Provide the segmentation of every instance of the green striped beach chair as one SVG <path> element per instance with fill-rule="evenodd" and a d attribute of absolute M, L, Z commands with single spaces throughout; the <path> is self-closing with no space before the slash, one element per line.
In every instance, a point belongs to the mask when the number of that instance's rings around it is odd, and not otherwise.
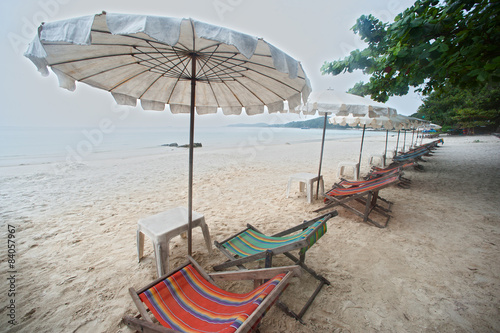
<path fill-rule="evenodd" d="M 330 282 L 305 264 L 305 257 L 307 250 L 313 246 L 319 238 L 323 236 L 327 230 L 327 221 L 332 217 L 337 216 L 337 212 L 334 211 L 309 221 L 304 221 L 303 223 L 272 236 L 266 236 L 252 225 L 248 224 L 246 229 L 227 239 L 219 243 L 215 241 L 215 245 L 229 260 L 212 268 L 217 271 L 236 266 L 240 269 L 246 269 L 244 264 L 259 260 L 265 260 L 265 267 L 268 268 L 272 267 L 272 260 L 275 255 L 283 254 L 292 260 L 295 264 L 300 266 L 320 282 L 313 293 L 299 313 L 293 311 L 283 303 L 278 301 L 277 305 L 287 314 L 302 322 L 302 317 L 310 306 L 321 289 L 325 284 L 330 285 Z M 289 252 L 298 250 L 299 258 Z"/>
<path fill-rule="evenodd" d="M 266 312 L 272 306 L 289 283 L 291 278 L 301 274 L 300 266 L 290 266 L 275 268 L 244 271 L 222 272 L 207 274 L 192 257 L 188 257 L 188 262 L 154 281 L 137 291 L 133 288 L 128 289 L 139 312 L 138 316 L 124 316 L 122 320 L 128 327 L 141 332 L 202 332 L 241 333 L 255 330 Z M 218 287 L 215 281 L 268 279 L 268 281 L 245 293 L 232 293 Z"/>

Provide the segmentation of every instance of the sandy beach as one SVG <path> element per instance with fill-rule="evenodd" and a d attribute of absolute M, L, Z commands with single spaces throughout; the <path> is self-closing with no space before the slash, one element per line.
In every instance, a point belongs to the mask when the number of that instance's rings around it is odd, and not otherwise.
<path fill-rule="evenodd" d="M 392 217 L 386 229 L 375 228 L 343 208 L 338 209 L 339 215 L 329 221 L 327 234 L 307 252 L 306 263 L 330 280 L 333 285 L 324 287 L 305 316 L 303 325 L 273 307 L 262 320 L 261 332 L 500 332 L 500 139 L 494 136 L 472 136 L 468 137 L 444 137 L 444 142 L 424 164 L 425 172 L 409 170 L 404 175 L 412 181 L 410 188 L 391 187 L 380 191 L 381 196 L 394 202 Z M 120 322 L 123 315 L 137 313 L 128 292 L 129 287 L 139 288 L 156 277 L 153 247 L 146 237 L 145 257 L 138 263 L 136 249 L 137 220 L 175 207 L 187 205 L 187 155 L 185 151 L 173 150 L 162 154 L 106 159 L 90 159 L 74 165 L 31 165 L 1 168 L 0 176 L 2 204 L 0 209 L 2 244 L 0 332 L 132 332 Z M 300 172 L 317 173 L 320 147 L 318 142 L 212 150 L 195 150 L 194 210 L 204 214 L 213 240 L 223 240 L 251 223 L 270 235 L 318 215 L 312 211 L 323 206 L 321 199 L 308 204 L 305 195 L 294 186 L 289 198 L 284 197 L 289 175 Z M 326 141 L 322 175 L 327 189 L 337 181 L 337 164 L 341 161 L 356 161 L 359 148 L 359 138 Z M 297 310 L 314 288 L 315 281 L 305 274 L 300 279 L 296 277 L 281 299 Z M 194 257 L 207 271 L 225 259 L 219 251 L 207 252 L 201 232 L 198 228 L 193 231 Z M 15 236 L 15 296 L 9 296 L 7 237 L 10 229 Z M 170 267 L 183 263 L 187 252 L 187 240 L 178 236 L 171 242 Z M 372 138 L 365 144 L 361 175 L 369 171 L 368 156 L 383 151 L 383 136 Z M 8 323 L 10 310 L 5 306 L 14 299 L 16 326 Z M 291 263 L 284 258 L 275 261 L 275 265 Z M 241 286 L 235 283 L 227 286 L 239 291 Z"/>

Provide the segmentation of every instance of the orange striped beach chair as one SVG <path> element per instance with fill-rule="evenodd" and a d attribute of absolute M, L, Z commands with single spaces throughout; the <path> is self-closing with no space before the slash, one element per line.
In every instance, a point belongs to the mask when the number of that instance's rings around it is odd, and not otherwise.
<path fill-rule="evenodd" d="M 141 332 L 222 332 L 226 333 L 235 332 L 248 332 L 255 329 L 266 312 L 274 303 L 290 282 L 291 277 L 300 275 L 301 271 L 299 266 L 290 266 L 278 268 L 231 272 L 223 272 L 207 274 L 192 257 L 188 257 L 188 262 L 184 265 L 163 276 L 137 291 L 132 288 L 128 289 L 139 311 L 139 315 L 135 317 L 125 315 L 122 320 L 129 327 Z M 270 279 L 249 292 L 239 294 L 226 291 L 216 286 L 215 281 L 224 281 L 250 279 Z"/>
<path fill-rule="evenodd" d="M 378 192 L 383 188 L 400 183 L 401 174 L 396 172 L 387 176 L 361 181 L 350 182 L 345 180 L 338 184 L 334 185 L 332 189 L 324 194 L 325 207 L 315 210 L 316 213 L 339 205 L 351 211 L 362 218 L 364 222 L 368 222 L 380 228 L 385 228 L 387 225 L 391 216 L 389 215 L 393 203 L 380 197 Z M 370 216 L 373 211 L 384 217 L 386 221 L 380 222 L 377 221 Z M 364 210 L 362 212 L 355 206 L 358 202 L 364 206 Z M 380 200 L 383 204 L 379 204 Z"/>
<path fill-rule="evenodd" d="M 330 285 L 329 281 L 305 264 L 305 253 L 327 232 L 327 221 L 338 214 L 334 211 L 329 213 L 308 221 L 302 223 L 272 236 L 267 236 L 251 225 L 247 223 L 247 228 L 219 243 L 215 241 L 215 245 L 229 260 L 212 268 L 217 271 L 236 266 L 241 269 L 246 269 L 244 265 L 245 264 L 259 260 L 265 260 L 265 267 L 269 268 L 272 267 L 272 260 L 275 255 L 283 254 L 310 274 L 320 282 L 301 310 L 297 313 L 290 309 L 286 304 L 279 302 L 277 304 L 285 313 L 302 322 L 302 318 L 324 285 Z M 289 252 L 299 250 L 299 258 Z"/>

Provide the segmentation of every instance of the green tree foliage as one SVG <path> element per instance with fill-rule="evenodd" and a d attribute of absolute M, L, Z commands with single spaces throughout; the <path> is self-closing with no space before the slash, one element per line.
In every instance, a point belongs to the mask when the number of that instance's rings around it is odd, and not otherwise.
<path fill-rule="evenodd" d="M 434 91 L 438 91 L 447 86 L 462 88 L 482 87 L 487 85 L 496 86 L 500 80 L 500 26 L 499 21 L 500 1 L 496 0 L 473 1 L 469 0 L 418 0 L 410 7 L 396 17 L 393 23 L 384 23 L 371 15 L 359 17 L 352 30 L 368 44 L 367 48 L 354 50 L 346 58 L 331 62 L 325 62 L 321 68 L 322 73 L 335 75 L 360 69 L 371 76 L 368 83 L 358 82 L 349 92 L 368 96 L 383 103 L 391 96 L 396 95 L 400 96 L 408 93 L 410 86 L 426 95 Z"/>
<path fill-rule="evenodd" d="M 496 131 L 500 125 L 500 88 L 487 86 L 481 88 L 461 89 L 456 87 L 452 88 L 445 88 L 443 91 L 431 93 L 413 116 L 431 121 L 431 122 L 442 125 L 444 130 L 481 127 L 485 127 L 489 130 Z"/>

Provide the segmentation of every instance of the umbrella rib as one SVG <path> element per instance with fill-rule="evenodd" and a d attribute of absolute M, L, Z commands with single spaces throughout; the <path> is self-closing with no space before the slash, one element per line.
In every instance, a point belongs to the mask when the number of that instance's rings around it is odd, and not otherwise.
<path fill-rule="evenodd" d="M 220 77 L 217 73 L 213 72 L 212 76 L 214 76 L 220 80 L 228 89 L 238 102 L 242 108 L 243 105 L 240 100 L 237 96 L 227 84 L 226 81 L 221 78 Z M 208 79 L 206 80 L 209 86 L 213 96 L 216 101 L 218 107 L 221 107 L 218 97 L 213 88 L 212 81 Z M 214 67 L 210 68 L 210 70 L 211 70 L 217 66 L 215 64 Z M 207 79 L 209 76 L 210 75 L 206 75 Z M 228 74 L 226 75 L 230 76 L 232 75 Z"/>
<path fill-rule="evenodd" d="M 245 89 L 249 92 L 256 98 L 264 105 L 266 104 L 258 95 L 251 90 L 245 85 L 238 80 L 236 78 L 235 82 L 236 82 L 242 86 Z M 268 90 L 270 90 L 266 87 L 263 87 Z M 281 96 L 278 96 L 277 94 L 277 96 L 281 98 Z"/>
<path fill-rule="evenodd" d="M 164 43 L 155 39 L 147 39 L 142 37 L 129 35 L 130 34 L 123 34 L 122 37 L 139 40 L 146 43 L 159 54 L 163 55 L 165 59 L 170 59 L 164 55 L 170 53 L 173 55 L 176 55 L 182 63 L 182 60 L 179 56 L 179 51 L 183 51 L 185 52 L 188 50 L 186 46 L 180 43 L 177 44 L 183 46 L 181 47 Z M 154 52 L 146 52 L 141 50 L 140 48 L 146 48 L 149 46 L 133 45 L 133 46 L 121 43 L 122 44 L 111 44 L 117 46 L 131 47 L 135 50 L 142 54 L 146 55 L 150 57 L 150 59 L 158 61 L 159 60 L 151 56 Z M 110 35 L 111 33 L 106 31 L 100 30 L 92 30 L 92 32 L 105 34 Z M 152 44 L 154 43 L 165 46 L 165 50 L 161 50 L 157 47 Z M 168 70 L 171 70 L 179 65 L 177 64 L 173 64 L 172 60 L 167 61 L 172 63 L 173 67 Z M 96 45 L 109 46 L 109 44 L 100 44 L 96 43 L 91 45 Z M 127 54 L 135 57 L 138 55 L 136 54 Z M 159 67 L 158 66 L 150 62 L 149 63 L 155 67 Z M 147 60 L 140 59 L 141 62 L 147 62 Z M 179 74 L 183 73 L 183 71 L 180 71 Z M 163 62 L 164 65 L 167 62 Z"/>
<path fill-rule="evenodd" d="M 140 72 L 128 79 L 123 81 L 120 83 L 114 86 L 110 91 L 111 91 L 122 85 L 127 82 L 136 77 L 144 73 L 150 71 L 151 73 L 151 68 L 147 68 L 146 70 Z M 178 73 L 180 74 L 177 79 L 175 85 L 174 83 L 174 87 L 175 89 L 175 87 L 180 79 L 180 75 L 185 71 L 183 69 L 182 71 Z M 160 79 L 162 76 L 161 74 L 153 83 Z M 141 97 L 147 92 L 147 88 L 141 95 Z M 170 100 L 170 98 L 174 89 L 173 89 L 170 95 L 169 96 L 168 100 Z M 179 59 L 182 63 L 182 61 L 180 58 Z M 151 85 L 148 88 L 148 90 L 151 86 Z M 185 68 L 187 65 L 186 63 Z M 160 74 L 158 73 L 157 73 L 155 74 Z"/>
<path fill-rule="evenodd" d="M 261 75 L 271 79 L 290 88 L 295 91 L 300 92 L 300 91 L 286 83 L 274 77 L 267 75 L 256 70 L 248 67 L 244 67 L 240 64 L 233 64 L 235 63 L 231 64 L 235 66 L 240 66 L 259 75 Z M 275 70 L 275 68 L 270 66 L 257 63 L 250 61 L 243 61 L 236 59 L 233 60 L 235 60 L 240 61 L 245 64 L 251 64 L 266 68 Z M 227 63 L 232 63 L 228 60 L 232 60 L 234 59 L 232 58 L 225 58 Z M 298 78 L 305 79 L 305 78 L 301 76 L 297 76 L 300 77 Z M 217 59 L 217 56 L 213 57 Z"/>
<path fill-rule="evenodd" d="M 211 59 L 214 54 L 218 49 L 220 44 L 218 44 L 215 48 L 202 63 L 197 73 L 193 73 L 193 74 L 196 78 L 200 72 L 207 73 L 204 69 L 204 68 Z M 203 58 L 204 57 L 200 58 L 203 59 Z M 210 70 L 212 69 L 211 67 Z"/>
<path fill-rule="evenodd" d="M 159 73 L 156 74 L 160 74 L 157 79 L 152 82 L 144 91 L 141 95 L 140 98 L 146 94 L 149 89 L 162 77 L 164 76 Z M 186 63 L 184 69 L 183 69 L 178 72 L 180 74 L 176 77 L 181 77 L 183 73 L 185 73 L 188 63 Z M 180 79 L 177 79 L 173 89 L 172 90 L 169 96 L 168 100 L 170 100 L 170 98 L 179 80 Z M 180 62 L 181 63 L 183 62 L 178 52 L 175 52 L 176 55 Z M 168 62 L 173 63 L 173 60 L 169 60 Z M 177 67 L 179 63 L 178 63 L 174 65 Z M 152 45 L 151 46 L 154 48 Z M 166 63 L 161 63 L 164 64 Z M 159 66 L 154 66 L 157 67 Z"/>
<path fill-rule="evenodd" d="M 300 93 L 301 91 L 278 79 L 273 77 L 256 71 L 252 69 L 248 69 L 258 74 L 268 78 L 281 84 L 295 91 Z M 247 78 L 259 84 L 260 84 L 259 82 L 247 76 L 244 76 Z M 281 96 L 277 95 L 278 96 L 283 99 L 287 99 Z M 265 88 L 271 91 L 273 91 L 266 87 Z M 299 76 L 297 76 L 300 78 L 303 78 Z M 273 92 L 274 94 L 274 91 Z"/>
<path fill-rule="evenodd" d="M 162 57 L 168 61 L 163 61 L 162 62 L 160 58 L 154 58 L 149 54 L 151 53 L 141 53 L 143 54 L 151 59 L 160 63 L 160 65 L 154 63 L 145 59 L 143 61 L 152 65 L 151 69 L 156 68 L 161 68 L 159 67 L 167 64 L 171 64 L 172 67 L 169 67 L 162 73 L 165 74 L 168 72 L 173 71 L 176 75 L 174 76 L 181 76 L 183 72 L 184 74 L 185 67 L 183 71 L 178 67 L 180 63 L 184 62 L 183 61 L 179 55 L 179 53 L 174 51 L 174 53 L 176 57 L 179 61 L 178 63 L 174 63 L 174 61 L 169 59 L 168 57 Z M 163 53 L 159 52 L 158 53 L 163 55 Z M 143 51 L 138 50 L 141 52 Z"/>
<path fill-rule="evenodd" d="M 235 99 L 239 102 L 241 108 L 242 106 L 243 108 L 243 103 L 241 101 L 231 88 L 231 87 L 227 85 L 226 81 L 223 81 L 223 83 L 227 88 L 233 95 Z"/>
<path fill-rule="evenodd" d="M 285 98 L 276 93 L 275 91 L 261 84 L 256 80 L 252 79 L 251 77 L 245 76 L 243 76 L 247 79 L 252 81 L 261 87 L 262 87 L 275 95 L 283 100 L 285 100 L 288 98 Z M 285 85 L 293 90 L 299 92 L 298 90 L 278 80 L 274 80 L 276 81 L 284 85 Z M 242 83 L 237 79 L 235 80 L 250 91 L 258 98 L 254 92 L 250 90 Z M 264 75 L 265 76 L 270 78 L 272 79 L 274 78 Z M 259 74 L 263 75 L 263 74 L 256 72 Z"/>
<path fill-rule="evenodd" d="M 126 67 L 137 63 L 135 62 L 131 63 L 123 64 L 117 66 L 106 69 L 99 72 L 94 73 L 85 77 L 80 78 L 78 81 L 84 81 L 92 77 L 111 71 L 122 68 L 122 67 Z M 58 65 L 54 64 L 50 66 L 56 66 Z"/>
<path fill-rule="evenodd" d="M 146 69 L 122 81 L 114 86 L 110 89 L 109 90 L 110 92 L 114 90 L 125 83 L 130 81 L 140 75 L 144 74 L 146 72 L 151 71 L 148 69 Z"/>
<path fill-rule="evenodd" d="M 143 99 L 142 98 L 148 91 L 162 76 L 163 75 L 158 75 L 158 77 L 152 82 L 151 83 L 144 91 L 140 96 L 139 99 Z"/>
<path fill-rule="evenodd" d="M 137 60 L 136 62 L 122 65 L 123 66 L 129 66 L 134 64 L 138 64 L 142 65 L 142 63 L 148 63 L 152 65 L 152 67 L 147 67 L 150 69 L 158 66 L 157 64 L 153 64 L 150 60 L 144 59 L 140 59 L 136 58 L 137 54 L 129 53 L 124 53 L 120 54 L 104 55 L 99 56 L 67 61 L 63 61 L 50 64 L 50 66 L 59 66 L 69 64 L 79 63 L 80 62 L 106 58 L 111 58 L 121 56 L 130 56 Z M 90 75 L 86 79 L 95 75 L 104 73 L 111 70 L 121 67 L 122 66 L 117 66 L 119 67 L 114 67 L 104 71 Z M 140 54 L 147 55 L 146 53 L 140 52 Z M 150 58 L 154 60 L 159 60 L 154 58 Z M 177 68 L 177 65 L 173 66 Z M 182 72 L 177 72 L 180 73 Z"/>
<path fill-rule="evenodd" d="M 170 100 L 180 80 L 180 77 L 182 76 L 178 76 L 169 95 L 166 101 L 167 101 L 168 104 L 170 104 Z M 186 69 L 189 63 L 190 62 L 186 62 L 184 66 L 184 68 L 181 73 L 187 72 L 186 71 Z M 180 60 L 180 56 L 178 56 L 179 58 Z M 191 61 L 193 61 L 192 58 Z"/>
<path fill-rule="evenodd" d="M 224 73 L 226 76 L 234 78 L 232 75 L 234 73 L 239 73 L 240 71 L 244 71 L 248 70 L 246 68 L 242 68 L 242 70 L 238 71 L 226 65 L 226 63 L 222 62 L 217 62 L 210 59 L 206 59 L 208 60 L 204 63 L 206 64 L 210 62 L 214 65 L 210 65 L 207 71 L 204 71 L 206 79 L 210 79 L 211 77 L 215 77 L 222 81 L 224 81 L 223 80 L 219 74 L 220 73 Z M 231 73 L 226 71 L 231 70 Z"/>

